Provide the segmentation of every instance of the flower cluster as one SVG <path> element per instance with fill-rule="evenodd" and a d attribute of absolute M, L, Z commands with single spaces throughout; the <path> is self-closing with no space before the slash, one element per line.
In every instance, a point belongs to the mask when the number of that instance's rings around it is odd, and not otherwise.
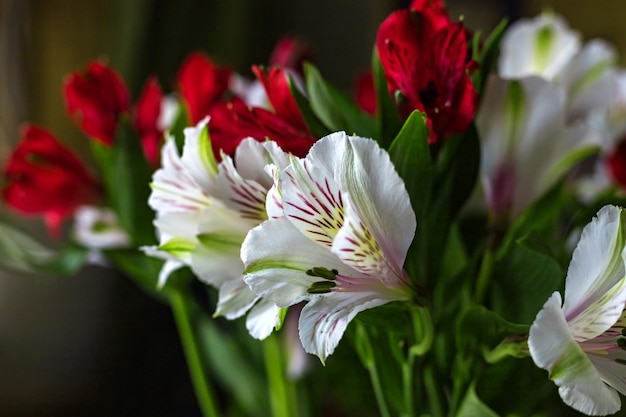
<path fill-rule="evenodd" d="M 63 221 L 73 219 L 73 249 L 121 270 L 171 307 L 176 315 L 204 415 L 297 415 L 296 396 L 323 414 L 352 408 L 353 415 L 371 415 L 371 397 L 383 416 L 448 415 L 452 416 L 561 415 L 568 406 L 589 416 L 617 413 L 626 390 L 626 216 L 626 72 L 618 67 L 616 53 L 604 40 L 586 41 L 554 12 L 498 26 L 485 40 L 449 16 L 441 0 L 413 0 L 408 8 L 391 13 L 378 28 L 371 68 L 365 69 L 352 96 L 328 83 L 314 65 L 308 44 L 294 38 L 281 39 L 266 66 L 252 65 L 253 81 L 200 52 L 193 53 L 182 63 L 171 93 L 165 94 L 155 77 L 148 78 L 138 99 L 133 101 L 120 75 L 100 61 L 67 78 L 64 89 L 68 114 L 90 139 L 99 172 L 90 172 L 73 152 L 40 127 L 28 126 L 5 168 L 4 202 L 25 215 L 41 215 L 54 236 L 61 236 Z M 258 388 L 258 355 L 241 354 L 262 345 L 271 397 L 259 406 L 251 396 Z M 286 376 L 322 381 L 340 364 L 333 387 L 296 394 Z M 336 387 L 354 383 L 361 404 L 317 401 Z M 36 259 L 25 249 L 16 253 L 39 270 L 65 263 L 66 250 L 53 259 Z M 209 369 L 233 401 L 219 405 L 211 396 Z M 347 377 L 361 370 L 357 360 L 370 375 L 371 386 Z M 305 363 L 302 351 L 317 356 L 327 368 Z M 244 332 L 233 321 L 246 315 Z M 224 356 L 236 372 L 224 372 Z M 510 391 L 506 399 L 498 393 L 504 385 Z"/>

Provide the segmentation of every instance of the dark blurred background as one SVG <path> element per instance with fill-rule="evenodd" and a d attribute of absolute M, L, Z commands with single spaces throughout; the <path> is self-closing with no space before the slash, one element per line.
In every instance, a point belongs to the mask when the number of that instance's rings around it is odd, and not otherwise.
<path fill-rule="evenodd" d="M 83 67 L 92 59 L 103 59 L 122 73 L 135 98 L 148 74 L 157 74 L 166 90 L 170 90 L 179 64 L 190 51 L 202 49 L 248 77 L 251 63 L 265 63 L 277 39 L 284 34 L 298 35 L 312 44 L 315 62 L 325 77 L 343 90 L 351 90 L 355 74 L 368 66 L 377 27 L 392 10 L 409 5 L 409 1 L 385 0 L 0 0 L 0 161 L 4 161 L 10 148 L 16 144 L 20 125 L 28 121 L 43 125 L 87 158 L 87 141 L 65 115 L 61 87 L 65 74 Z M 0 416 L 199 416 L 169 308 L 146 295 L 131 282 L 110 270 L 91 266 L 73 278 L 44 277 L 0 271 Z M 487 33 L 503 17 L 533 16 L 546 6 L 565 16 L 572 27 L 582 32 L 585 38 L 602 37 L 615 44 L 623 57 L 626 53 L 626 32 L 621 25 L 626 21 L 626 2 L 606 0 L 592 2 L 499 0 L 452 0 L 447 2 L 452 16 L 462 16 L 469 28 Z M 5 211 L 2 215 L 45 238 L 42 225 L 25 221 Z"/>

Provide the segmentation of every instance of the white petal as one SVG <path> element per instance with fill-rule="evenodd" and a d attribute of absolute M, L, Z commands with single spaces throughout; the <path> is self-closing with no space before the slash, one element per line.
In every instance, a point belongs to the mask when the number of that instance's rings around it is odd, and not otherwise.
<path fill-rule="evenodd" d="M 391 300 L 381 298 L 375 293 L 360 292 L 356 293 L 340 293 L 333 293 L 333 297 L 325 297 L 319 296 L 312 299 L 309 303 L 305 305 L 300 315 L 299 324 L 299 333 L 302 344 L 306 352 L 317 355 L 324 364 L 327 357 L 333 353 L 344 333 L 350 321 L 361 311 L 385 304 Z"/>
<path fill-rule="evenodd" d="M 391 264 L 370 231 L 357 216 L 353 208 L 350 200 L 346 199 L 344 219 L 344 224 L 339 233 L 335 237 L 332 248 L 332 252 L 338 256 L 344 263 L 359 271 L 376 279 L 380 279 L 385 285 L 392 288 L 403 285 L 404 272 L 401 265 Z"/>
<path fill-rule="evenodd" d="M 218 302 L 214 316 L 223 316 L 230 320 L 232 320 L 242 316 L 252 307 L 259 298 L 253 293 L 245 283 L 241 275 L 240 278 L 226 281 L 219 287 Z"/>
<path fill-rule="evenodd" d="M 287 167 L 290 163 L 289 154 L 284 152 L 275 142 L 271 141 L 260 142 L 252 138 L 246 138 L 238 146 L 235 153 L 235 164 L 240 175 L 247 180 L 252 180 L 262 185 L 266 189 L 273 185 L 273 177 L 264 170 L 267 165 L 274 165 L 280 169 Z"/>
<path fill-rule="evenodd" d="M 301 233 L 320 245 L 330 248 L 336 234 L 343 225 L 343 209 L 345 197 L 332 177 L 332 173 L 323 169 L 307 160 L 292 158 L 292 164 L 282 172 L 279 190 L 281 194 L 284 214 Z"/>
<path fill-rule="evenodd" d="M 205 118 L 195 126 L 185 128 L 183 132 L 185 138 L 181 161 L 191 176 L 202 188 L 206 193 L 216 196 L 217 192 L 214 183 L 214 179 L 217 174 L 217 165 L 209 137 L 207 126 L 209 118 Z"/>
<path fill-rule="evenodd" d="M 224 154 L 222 162 L 219 165 L 219 173 L 216 179 L 216 182 L 220 190 L 220 195 L 224 202 L 229 208 L 238 213 L 241 218 L 251 220 L 255 225 L 265 220 L 267 217 L 265 209 L 265 203 L 268 186 L 267 188 L 254 180 L 243 178 L 235 167 L 232 159 Z M 261 174 L 266 176 L 263 167 L 259 168 Z"/>
<path fill-rule="evenodd" d="M 156 212 L 183 211 L 191 211 L 200 210 L 206 206 L 210 201 L 208 196 L 202 188 L 189 173 L 179 155 L 173 138 L 168 138 L 162 148 L 162 168 L 155 172 L 151 186 L 152 192 L 149 198 L 149 204 Z"/>
<path fill-rule="evenodd" d="M 277 186 L 272 186 L 269 190 L 266 197 L 266 203 L 265 207 L 268 218 L 275 218 L 284 216 L 284 211 L 283 207 L 282 198 Z"/>
<path fill-rule="evenodd" d="M 520 78 L 532 75 L 538 75 L 549 80 L 557 76 L 569 63 L 580 48 L 580 34 L 569 29 L 565 21 L 561 17 L 548 13 L 544 13 L 533 19 L 520 19 L 507 30 L 502 40 L 500 55 L 498 62 L 498 74 L 504 78 Z"/>
<path fill-rule="evenodd" d="M 204 282 L 219 288 L 225 283 L 229 281 L 240 281 L 243 270 L 243 264 L 239 256 L 239 244 L 227 241 L 227 239 L 219 239 L 214 236 L 205 236 L 200 238 L 201 242 L 192 253 L 190 266 L 199 279 Z"/>
<path fill-rule="evenodd" d="M 320 281 L 319 277 L 307 275 L 306 271 L 314 267 L 323 267 L 329 269 L 336 269 L 341 272 L 348 272 L 357 273 L 345 265 L 327 249 L 313 242 L 307 238 L 285 218 L 281 217 L 269 220 L 250 231 L 242 245 L 241 257 L 245 264 L 245 281 L 257 295 L 272 301 L 280 307 L 286 307 L 310 298 L 309 289 L 314 282 Z"/>
<path fill-rule="evenodd" d="M 416 226 L 415 214 L 411 206 L 409 196 L 402 180 L 397 173 L 388 154 L 374 140 L 347 135 L 343 132 L 337 132 L 318 140 L 311 149 L 307 157 L 311 164 L 320 167 L 331 174 L 341 190 L 349 195 L 355 211 L 364 224 L 371 232 L 385 254 L 387 260 L 394 265 L 403 265 L 406 253 L 414 237 Z"/>
<path fill-rule="evenodd" d="M 512 216 L 516 216 L 533 201 L 550 188 L 570 165 L 562 163 L 572 153 L 595 142 L 593 131 L 583 126 L 566 126 L 565 93 L 563 89 L 537 77 L 530 77 L 515 81 L 506 81 L 492 76 L 488 82 L 485 96 L 477 117 L 477 126 L 481 139 L 481 180 L 486 193 L 486 198 L 493 211 L 508 205 Z"/>
<path fill-rule="evenodd" d="M 614 206 L 605 206 L 600 210 L 595 218 L 584 228 L 569 267 L 565 287 L 565 300 L 563 308 L 567 319 L 574 332 L 576 338 L 592 339 L 612 326 L 621 316 L 624 306 L 626 292 L 625 277 L 626 273 L 622 254 L 624 250 L 624 238 L 621 222 L 621 209 Z"/>
<path fill-rule="evenodd" d="M 198 222 L 197 226 L 199 235 L 208 233 L 217 234 L 231 235 L 233 239 L 238 239 L 241 243 L 249 230 L 260 223 L 256 220 L 244 218 L 236 211 L 230 208 L 219 200 L 212 200 L 212 204 L 203 211 L 198 217 Z"/>
<path fill-rule="evenodd" d="M 246 326 L 251 336 L 257 339 L 262 340 L 268 337 L 272 332 L 280 323 L 280 308 L 273 303 L 267 300 L 261 299 L 249 312 L 246 319 Z"/>
<path fill-rule="evenodd" d="M 170 275 L 176 270 L 182 268 L 186 264 L 179 259 L 166 252 L 158 250 L 157 246 L 145 246 L 138 248 L 142 251 L 148 256 L 149 256 L 165 260 L 165 262 L 162 267 L 159 273 L 158 279 L 157 288 L 161 288 L 166 282 Z"/>
<path fill-rule="evenodd" d="M 560 306 L 561 298 L 559 293 L 555 292 L 545 304 L 537 316 L 531 328 L 528 343 L 532 359 L 538 367 L 548 370 L 551 378 L 559 388 L 559 393 L 564 402 L 577 410 L 590 415 L 600 415 L 611 414 L 619 410 L 620 402 L 618 394 L 603 382 L 598 372 L 572 336 Z"/>
<path fill-rule="evenodd" d="M 181 109 L 181 104 L 176 97 L 172 93 L 167 95 L 163 96 L 160 106 L 160 110 L 157 121 L 157 128 L 163 132 L 167 132 L 173 125 L 176 120 Z"/>
<path fill-rule="evenodd" d="M 626 396 L 626 372 L 625 365 L 615 362 L 613 355 L 609 355 L 610 358 L 603 358 L 607 355 L 596 355 L 590 354 L 589 357 L 593 364 L 600 374 L 602 379 L 610 386 Z M 624 360 L 625 352 L 621 350 L 619 354 L 621 360 Z"/>
<path fill-rule="evenodd" d="M 108 209 L 100 207 L 90 206 L 81 206 L 76 211 L 74 215 L 75 222 L 74 227 L 74 237 L 77 242 L 88 248 L 95 248 L 99 249 L 112 248 L 121 248 L 129 246 L 129 237 L 119 225 L 115 213 Z"/>
<path fill-rule="evenodd" d="M 174 212 L 164 212 L 160 213 L 153 223 L 159 233 L 160 242 L 164 243 L 174 238 L 180 238 L 195 239 L 195 237 L 198 233 L 198 223 L 203 211 L 201 210 L 194 210 L 196 211 Z"/>
<path fill-rule="evenodd" d="M 611 96 L 615 74 L 615 63 L 617 54 L 613 47 L 601 40 L 592 40 L 586 44 L 582 50 L 563 71 L 560 81 L 568 91 L 569 112 L 569 119 L 572 120 L 577 118 L 584 117 L 592 111 L 608 107 L 611 102 L 606 98 Z"/>

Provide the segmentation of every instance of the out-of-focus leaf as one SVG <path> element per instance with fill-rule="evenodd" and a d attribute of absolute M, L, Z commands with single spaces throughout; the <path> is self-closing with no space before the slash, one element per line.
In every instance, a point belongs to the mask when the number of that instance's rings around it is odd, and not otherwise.
<path fill-rule="evenodd" d="M 496 63 L 499 52 L 499 46 L 503 35 L 508 23 L 507 19 L 503 19 L 490 34 L 482 45 L 480 42 L 480 33 L 477 32 L 473 40 L 473 59 L 479 64 L 479 69 L 474 73 L 472 81 L 477 92 L 482 96 L 482 91 L 489 74 Z"/>
<path fill-rule="evenodd" d="M 473 383 L 468 389 L 459 409 L 455 416 L 460 417 L 498 417 L 498 414 L 492 410 L 477 397 Z"/>
<path fill-rule="evenodd" d="M 378 54 L 375 47 L 372 56 L 372 72 L 377 101 L 377 133 L 376 138 L 383 148 L 388 148 L 402 127 L 402 123 L 394 102 L 388 90 L 387 83 L 382 65 Z"/>
<path fill-rule="evenodd" d="M 237 338 L 233 331 L 239 330 L 245 332 L 241 327 L 224 329 L 219 328 L 216 321 L 208 317 L 201 317 L 198 323 L 197 330 L 203 346 L 206 359 L 212 373 L 218 380 L 233 396 L 238 405 L 245 411 L 245 415 L 262 417 L 268 415 L 269 405 L 266 395 L 267 390 L 265 380 L 261 377 L 263 371 L 257 367 L 253 357 L 249 355 L 242 345 L 237 343 Z M 259 342 L 251 338 L 246 334 L 242 334 L 252 343 L 258 344 L 260 349 Z"/>
<path fill-rule="evenodd" d="M 312 64 L 305 64 L 305 82 L 311 108 L 314 113 L 325 126 L 332 131 L 345 131 L 349 134 L 355 134 L 360 136 L 372 138 L 376 133 L 374 120 L 366 114 L 357 106 L 355 102 L 336 89 L 325 81 L 317 69 Z"/>
<path fill-rule="evenodd" d="M 51 249 L 27 233 L 4 222 L 0 222 L 0 266 L 7 269 L 22 272 L 69 276 L 78 271 L 85 263 L 87 256 L 87 249 L 71 244 L 59 250 Z"/>
<path fill-rule="evenodd" d="M 289 87 L 307 127 L 313 135 L 320 138 L 332 132 L 331 130 L 325 126 L 318 118 L 313 111 L 310 103 L 290 77 L 289 79 Z"/>
<path fill-rule="evenodd" d="M 417 217 L 418 223 L 423 219 L 424 212 L 429 202 L 432 185 L 433 171 L 430 150 L 428 144 L 428 128 L 425 115 L 418 111 L 414 111 L 409 117 L 389 148 L 390 157 L 397 171 L 404 181 L 406 187 L 411 199 L 411 203 Z"/>
<path fill-rule="evenodd" d="M 136 246 L 153 244 L 156 240 L 152 223 L 154 214 L 147 204 L 150 193 L 151 170 L 144 156 L 140 140 L 129 121 L 125 120 L 120 123 L 117 131 L 113 147 L 109 148 L 94 144 L 94 153 L 101 166 L 109 202 L 116 214 L 120 225 L 128 234 Z"/>
<path fill-rule="evenodd" d="M 542 245 L 537 240 L 529 238 L 525 244 L 521 241 L 511 246 L 506 253 L 497 259 L 494 269 L 492 279 L 493 283 L 491 297 L 493 308 L 507 319 L 520 323 L 532 323 L 536 315 L 550 295 L 556 290 L 560 288 L 563 278 L 563 274 L 560 264 L 548 253 L 543 252 Z"/>

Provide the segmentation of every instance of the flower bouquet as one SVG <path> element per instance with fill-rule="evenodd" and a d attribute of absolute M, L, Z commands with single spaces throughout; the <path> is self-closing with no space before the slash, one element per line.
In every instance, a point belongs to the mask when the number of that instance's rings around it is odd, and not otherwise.
<path fill-rule="evenodd" d="M 442 416 L 561 415 L 575 411 L 589 415 L 609 415 L 621 410 L 620 394 L 626 394 L 626 222 L 624 189 L 626 181 L 626 73 L 617 67 L 615 50 L 602 40 L 585 41 L 553 12 L 498 26 L 487 38 L 451 18 L 440 0 L 414 0 L 408 8 L 391 13 L 378 29 L 370 70 L 360 77 L 354 97 L 330 85 L 311 62 L 307 44 L 293 38 L 282 39 L 266 66 L 252 66 L 256 80 L 246 79 L 201 52 L 190 55 L 182 64 L 171 93 L 165 94 L 155 78 L 148 79 L 139 98 L 133 102 L 119 74 L 99 60 L 65 79 L 64 89 L 68 114 L 90 139 L 98 171 L 91 170 L 44 128 L 28 125 L 5 167 L 4 203 L 25 215 L 42 216 L 52 236 L 65 237 L 63 248 L 55 251 L 5 223 L 0 241 L 4 267 L 71 274 L 88 261 L 118 269 L 159 300 L 172 306 L 200 408 L 204 416 Z"/>

